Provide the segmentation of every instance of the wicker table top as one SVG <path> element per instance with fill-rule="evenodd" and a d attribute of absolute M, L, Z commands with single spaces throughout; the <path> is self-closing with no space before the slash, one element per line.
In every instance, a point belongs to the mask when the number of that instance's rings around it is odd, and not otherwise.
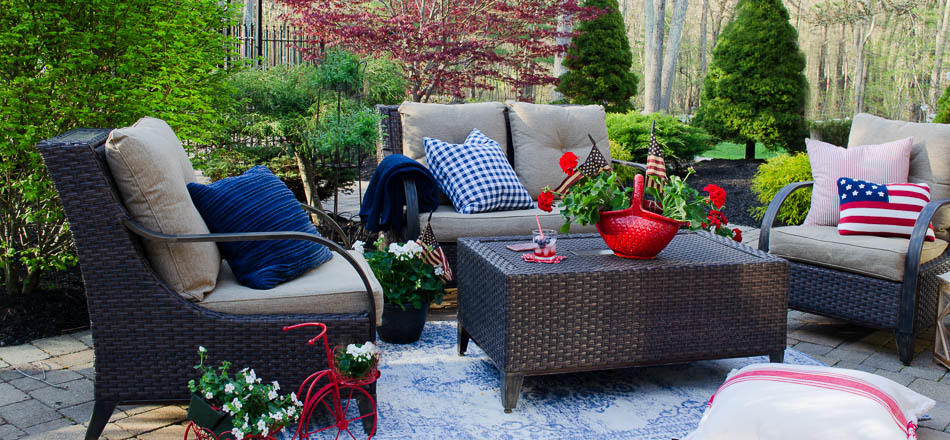
<path fill-rule="evenodd" d="M 524 262 L 521 257 L 522 252 L 511 251 L 504 246 L 514 243 L 531 242 L 531 236 L 499 237 L 479 237 L 461 238 L 460 241 L 478 242 L 474 249 L 482 256 L 494 261 L 506 274 L 515 275 L 600 272 L 639 270 L 661 270 L 690 267 L 747 264 L 781 261 L 781 259 L 735 242 L 729 239 L 704 232 L 684 232 L 678 234 L 669 245 L 654 260 L 641 260 L 622 258 L 613 255 L 598 234 L 575 234 L 559 237 L 557 243 L 557 253 L 566 257 L 563 262 L 556 264 L 532 263 Z"/>

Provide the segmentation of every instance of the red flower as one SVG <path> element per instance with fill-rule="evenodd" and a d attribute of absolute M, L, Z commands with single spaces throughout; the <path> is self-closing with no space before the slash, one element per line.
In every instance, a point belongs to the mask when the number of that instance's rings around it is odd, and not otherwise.
<path fill-rule="evenodd" d="M 742 239 L 742 232 L 738 228 L 734 228 L 732 229 L 733 235 L 733 240 L 741 243 Z"/>
<path fill-rule="evenodd" d="M 716 209 L 721 209 L 725 203 L 726 195 L 726 191 L 722 188 L 716 185 L 711 184 L 704 186 L 703 190 L 709 194 L 709 198 L 711 202 Z"/>
<path fill-rule="evenodd" d="M 578 164 L 578 158 L 575 154 L 571 152 L 566 152 L 559 160 L 559 164 L 563 172 L 570 176 L 574 174 L 576 165 Z"/>
<path fill-rule="evenodd" d="M 548 212 L 552 212 L 552 206 L 554 198 L 554 194 L 546 189 L 539 195 L 538 200 L 538 208 L 544 211 Z"/>
<path fill-rule="evenodd" d="M 710 210 L 707 217 L 711 226 L 715 226 L 717 229 L 722 226 L 724 226 L 729 223 L 726 217 L 723 212 L 715 210 Z"/>

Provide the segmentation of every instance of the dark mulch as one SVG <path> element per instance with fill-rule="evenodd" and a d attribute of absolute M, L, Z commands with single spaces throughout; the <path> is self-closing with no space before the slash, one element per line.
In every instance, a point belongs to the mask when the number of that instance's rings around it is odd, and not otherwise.
<path fill-rule="evenodd" d="M 86 301 L 82 285 L 81 275 L 78 266 L 65 271 L 50 272 L 44 278 L 39 289 L 28 296 L 0 294 L 0 346 L 17 345 L 36 339 L 64 334 L 88 328 L 89 324 Z M 6 289 L 1 284 L 0 289 Z"/>
<path fill-rule="evenodd" d="M 694 163 L 695 174 L 688 179 L 688 184 L 700 191 L 706 184 L 715 184 L 725 189 L 727 193 L 725 212 L 730 224 L 759 227 L 760 222 L 754 219 L 748 212 L 749 208 L 760 205 L 751 190 L 751 180 L 756 170 L 765 161 L 761 160 L 736 160 L 715 159 Z"/>

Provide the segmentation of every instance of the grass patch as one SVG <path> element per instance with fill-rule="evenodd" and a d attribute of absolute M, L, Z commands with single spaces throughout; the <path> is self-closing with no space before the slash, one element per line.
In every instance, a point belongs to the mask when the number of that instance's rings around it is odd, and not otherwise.
<path fill-rule="evenodd" d="M 701 157 L 706 157 L 716 159 L 745 159 L 745 145 L 728 142 L 721 142 L 712 148 L 700 154 Z M 769 150 L 765 148 L 763 144 L 757 142 L 755 159 L 768 159 L 787 152 L 783 147 L 775 150 Z"/>

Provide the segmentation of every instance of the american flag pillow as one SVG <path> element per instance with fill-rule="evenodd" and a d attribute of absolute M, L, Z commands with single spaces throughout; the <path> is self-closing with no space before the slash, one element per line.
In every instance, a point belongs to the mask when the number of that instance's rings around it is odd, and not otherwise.
<path fill-rule="evenodd" d="M 837 180 L 840 209 L 840 219 L 838 223 L 838 230 L 840 235 L 869 235 L 910 238 L 915 223 L 921 210 L 930 200 L 930 190 L 928 184 L 881 184 L 843 177 Z M 935 240 L 933 226 L 929 225 L 925 239 L 930 242 Z"/>

